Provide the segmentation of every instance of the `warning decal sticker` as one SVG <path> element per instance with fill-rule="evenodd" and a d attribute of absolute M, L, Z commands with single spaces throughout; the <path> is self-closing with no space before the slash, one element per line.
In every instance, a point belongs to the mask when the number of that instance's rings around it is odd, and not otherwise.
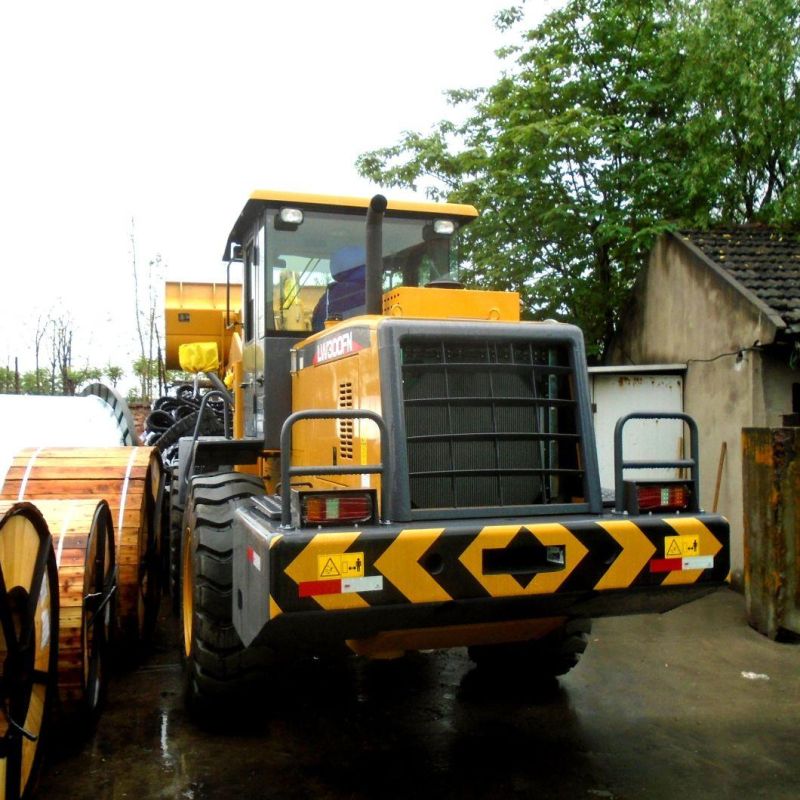
<path fill-rule="evenodd" d="M 671 558 L 694 557 L 699 555 L 699 537 L 695 535 L 681 535 L 665 537 L 665 558 Z"/>
<path fill-rule="evenodd" d="M 322 554 L 317 555 L 317 575 L 320 580 L 331 580 L 345 578 L 359 578 L 364 576 L 364 552 L 354 553 Z"/>

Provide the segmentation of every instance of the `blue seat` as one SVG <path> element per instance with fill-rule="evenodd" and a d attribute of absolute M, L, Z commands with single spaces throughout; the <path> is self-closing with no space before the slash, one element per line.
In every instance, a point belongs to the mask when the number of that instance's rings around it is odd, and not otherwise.
<path fill-rule="evenodd" d="M 312 331 L 322 330 L 326 319 L 334 317 L 348 318 L 365 312 L 365 248 L 361 245 L 348 245 L 337 250 L 331 257 L 330 272 L 333 279 L 315 307 L 312 316 Z"/>

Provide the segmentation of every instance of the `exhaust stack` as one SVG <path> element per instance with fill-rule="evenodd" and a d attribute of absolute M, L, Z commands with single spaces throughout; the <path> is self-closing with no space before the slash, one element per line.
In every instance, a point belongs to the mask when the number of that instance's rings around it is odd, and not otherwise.
<path fill-rule="evenodd" d="M 382 227 L 383 215 L 387 207 L 387 200 L 383 195 L 377 194 L 371 199 L 367 213 L 366 232 L 366 263 L 365 314 L 378 315 L 382 314 Z"/>

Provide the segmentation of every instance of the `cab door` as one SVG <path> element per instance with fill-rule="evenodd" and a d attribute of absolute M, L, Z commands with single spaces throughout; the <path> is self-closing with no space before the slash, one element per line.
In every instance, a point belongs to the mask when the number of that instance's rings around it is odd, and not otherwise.
<path fill-rule="evenodd" d="M 264 402 L 264 357 L 263 342 L 265 334 L 265 299 L 263 225 L 258 225 L 244 245 L 244 302 L 243 371 L 244 415 L 245 437 L 263 438 Z"/>

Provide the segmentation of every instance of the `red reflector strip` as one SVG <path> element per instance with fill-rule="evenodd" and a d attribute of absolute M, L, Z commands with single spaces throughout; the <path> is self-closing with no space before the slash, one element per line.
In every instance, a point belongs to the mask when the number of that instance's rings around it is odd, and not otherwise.
<path fill-rule="evenodd" d="M 306 582 L 302 582 L 298 585 L 300 598 L 332 594 L 338 594 L 342 593 L 342 580 L 336 580 L 312 581 Z"/>
<path fill-rule="evenodd" d="M 650 573 L 662 573 L 682 570 L 682 558 L 672 558 L 670 559 L 654 559 L 650 561 Z"/>
<path fill-rule="evenodd" d="M 253 565 L 256 570 L 261 571 L 261 559 L 258 553 L 252 547 L 248 546 L 247 549 L 246 554 L 248 562 Z"/>
<path fill-rule="evenodd" d="M 308 597 L 332 594 L 341 594 L 383 591 L 383 576 L 369 576 L 367 577 L 305 582 L 299 583 L 299 597 Z"/>
<path fill-rule="evenodd" d="M 650 573 L 662 573 L 676 571 L 684 571 L 701 569 L 712 569 L 714 565 L 714 556 L 699 556 L 697 557 L 671 558 L 669 559 L 654 559 L 650 561 Z"/>

